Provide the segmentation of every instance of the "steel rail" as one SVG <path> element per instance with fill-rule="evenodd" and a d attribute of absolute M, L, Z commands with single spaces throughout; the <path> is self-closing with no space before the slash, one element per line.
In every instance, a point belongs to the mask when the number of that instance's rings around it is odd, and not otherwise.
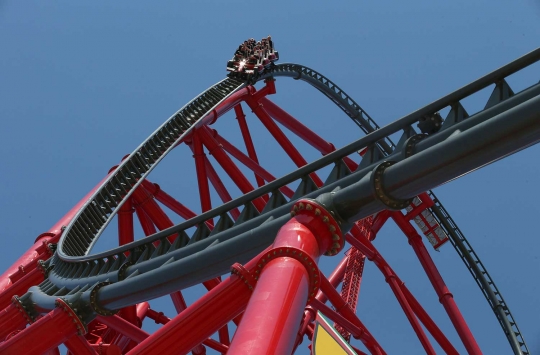
<path fill-rule="evenodd" d="M 110 251 L 88 257 L 82 264 L 85 270 L 69 268 L 69 264 L 57 265 L 60 261 L 57 256 L 53 257 L 51 263 L 56 265 L 49 275 L 49 280 L 69 289 L 81 286 L 81 282 L 90 284 L 107 279 L 113 280 L 117 279 L 117 271 L 121 264 L 127 261 L 122 255 L 127 251 L 132 255 L 140 256 L 145 248 L 149 248 L 156 241 L 162 241 L 172 234 L 177 233 L 201 224 L 208 219 L 223 215 L 232 209 L 248 204 L 254 199 L 263 195 L 277 190 L 282 186 L 302 178 L 310 173 L 335 162 L 355 151 L 360 147 L 378 140 L 387 133 L 393 133 L 404 128 L 398 121 L 380 129 L 339 150 L 332 153 L 298 170 L 260 188 L 223 205 L 154 235 L 117 248 Z M 220 232 L 180 249 L 171 248 L 171 254 L 167 253 L 143 260 L 135 266 L 131 266 L 127 271 L 137 268 L 140 273 L 148 272 L 163 263 L 169 261 L 174 255 L 174 260 L 191 256 L 195 253 L 209 249 L 215 249 L 226 240 L 231 239 L 236 235 L 247 231 L 254 225 L 261 224 L 266 219 L 272 220 L 288 213 L 288 204 L 267 212 L 255 220 L 240 220 L 238 224 L 229 229 Z M 110 265 L 111 270 L 88 277 L 83 281 L 80 275 L 89 274 L 89 269 L 97 267 L 96 259 L 110 258 L 113 256 L 117 256 L 109 261 L 117 264 L 117 268 Z M 309 197 L 325 192 L 330 191 L 338 186 L 346 186 L 347 181 L 352 184 L 352 179 L 348 176 L 307 195 Z M 493 108 L 475 117 L 478 122 L 483 122 L 489 119 L 498 111 Z M 507 101 L 507 106 L 521 102 L 523 97 L 529 96 L 530 89 Z M 471 123 L 471 119 L 450 130 L 454 132 Z M 394 160 L 402 159 L 401 150 L 390 156 Z M 442 141 L 446 140 L 448 133 L 443 131 L 432 137 L 439 135 Z M 367 167 L 372 167 L 377 164 L 376 162 Z M 215 241 L 219 239 L 220 243 L 216 245 Z M 269 239 L 264 245 L 272 241 Z M 259 235 L 260 240 L 265 239 Z M 241 244 L 246 245 L 244 240 Z M 539 94 L 538 90 L 533 91 Z M 101 266 L 107 264 L 103 262 Z M 94 265 L 90 265 L 93 261 Z"/>
<path fill-rule="evenodd" d="M 80 258 L 60 252 L 49 262 L 56 266 L 51 273 L 49 282 L 57 284 L 51 288 L 72 290 L 78 286 L 90 286 L 114 272 L 126 261 L 119 257 L 121 251 L 129 250 L 135 255 L 142 254 L 150 242 L 163 239 L 162 235 L 186 229 L 186 225 L 195 226 L 204 220 L 227 213 L 232 205 L 238 207 L 248 204 L 252 199 L 276 190 L 279 185 L 288 183 L 329 164 L 338 164 L 341 158 L 359 149 L 376 142 L 388 154 L 395 153 L 395 146 L 388 136 L 415 123 L 428 112 L 432 113 L 496 82 L 538 59 L 540 50 L 536 50 L 500 69 L 495 71 L 472 83 L 399 120 L 399 124 L 383 130 L 377 135 L 373 135 L 368 139 L 360 140 L 341 149 L 338 154 L 332 154 L 248 194 L 186 222 L 150 237 L 104 253 Z M 117 169 L 122 174 L 112 174 L 108 188 L 99 189 L 80 212 L 77 217 L 82 215 L 85 209 L 90 211 L 86 218 L 93 225 L 96 221 L 96 204 L 104 211 L 108 207 L 113 213 L 121 205 L 113 206 L 109 203 L 105 206 L 104 202 L 110 202 L 115 192 L 125 192 L 124 199 L 177 142 L 181 141 L 182 137 L 208 113 L 213 111 L 227 98 L 243 87 L 243 83 L 235 82 L 237 86 L 213 106 L 206 104 L 206 111 L 197 109 L 192 106 L 214 86 L 193 100 L 169 119 L 135 151 L 135 160 L 126 159 Z M 275 67 L 272 76 L 285 76 L 306 81 L 327 96 L 348 114 L 366 133 L 373 132 L 379 129 L 375 122 L 348 96 L 336 85 L 320 74 L 306 67 L 295 64 L 283 64 Z M 88 240 L 88 230 L 83 230 L 83 236 L 86 240 L 87 245 L 77 243 L 67 244 L 66 250 L 87 253 L 95 242 Z M 205 243 L 197 242 L 186 246 L 181 257 L 188 258 L 192 251 L 196 253 L 211 245 L 210 239 Z M 116 263 L 118 268 L 103 268 L 109 272 L 102 274 L 98 271 L 94 277 L 80 277 L 90 275 L 97 267 L 100 257 L 103 265 L 108 263 L 103 260 L 108 259 L 109 267 Z M 174 141 L 172 131 L 176 128 L 188 128 Z M 150 156 L 162 153 L 153 163 L 147 164 L 152 160 Z M 60 243 L 61 249 L 69 234 L 65 233 Z M 106 226 L 112 217 L 112 213 L 109 218 L 101 227 L 99 233 Z M 190 126 L 185 124 L 186 118 L 193 116 L 199 120 L 187 120 Z M 84 267 L 72 267 L 75 261 L 82 263 Z M 134 172 L 143 173 L 137 178 L 133 179 Z M 75 224 L 77 218 L 68 227 L 68 233 Z M 231 238 L 241 230 L 234 228 L 229 232 L 236 231 Z M 159 267 L 158 263 L 153 262 L 153 267 Z M 148 152 L 141 152 L 142 148 L 147 148 Z M 135 180 L 135 184 L 130 184 L 130 179 Z M 141 253 L 137 253 L 137 248 L 142 249 Z M 56 273 L 63 267 L 64 272 Z M 153 268 L 145 268 L 147 273 Z M 77 282 L 65 282 L 70 279 Z"/>

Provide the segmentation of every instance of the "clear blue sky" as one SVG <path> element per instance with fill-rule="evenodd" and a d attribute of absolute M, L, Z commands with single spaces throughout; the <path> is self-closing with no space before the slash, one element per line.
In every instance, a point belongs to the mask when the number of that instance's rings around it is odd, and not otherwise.
<path fill-rule="evenodd" d="M 100 180 L 126 154 L 130 152 L 175 111 L 225 75 L 225 65 L 240 41 L 272 34 L 282 62 L 295 62 L 314 68 L 332 79 L 359 103 L 381 126 L 393 121 L 538 47 L 540 35 L 540 3 L 535 1 L 369 2 L 350 1 L 288 2 L 278 1 L 253 3 L 233 0 L 224 2 L 194 1 L 141 2 L 0 1 L 0 116 L 2 139 L 0 146 L 0 218 L 3 246 L 0 270 L 5 269 Z M 533 353 L 540 352 L 539 252 L 538 225 L 540 189 L 536 183 L 540 173 L 539 146 L 535 146 L 435 190 L 486 265 L 508 303 Z M 389 354 L 419 354 L 421 348 L 391 292 L 373 265 L 367 265 L 357 312 Z M 511 351 L 487 303 L 450 244 L 432 255 L 485 354 L 507 354 Z M 339 147 L 363 135 L 347 117 L 306 84 L 279 78 L 274 101 Z M 403 235 L 391 223 L 382 230 L 375 244 L 444 330 L 451 326 Z M 190 153 L 185 149 L 172 153 L 151 177 L 197 211 L 198 201 Z M 261 160 L 273 174 L 280 175 L 292 169 L 268 137 L 257 139 Z M 524 74 L 511 77 L 509 83 L 518 91 L 540 80 L 540 66 L 536 65 Z M 238 137 L 236 120 L 229 114 L 219 120 L 215 127 L 225 137 Z M 483 107 L 489 91 L 463 102 L 471 113 Z M 102 244 L 103 249 L 114 242 L 114 231 L 108 231 Z M 250 115 L 255 136 L 266 134 Z M 322 269 L 328 273 L 337 260 L 323 260 Z M 449 331 L 450 340 L 463 352 L 454 332 Z M 171 307 L 163 300 L 155 306 L 169 312 Z M 299 145 L 310 160 L 318 156 Z"/>

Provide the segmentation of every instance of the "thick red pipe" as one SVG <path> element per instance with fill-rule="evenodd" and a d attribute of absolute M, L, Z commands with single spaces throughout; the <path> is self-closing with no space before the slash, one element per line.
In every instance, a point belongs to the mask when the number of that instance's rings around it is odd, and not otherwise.
<path fill-rule="evenodd" d="M 335 146 L 322 138 L 280 107 L 265 97 L 260 99 L 260 101 L 264 106 L 269 115 L 288 129 L 294 133 L 313 147 L 318 150 L 321 154 L 325 155 L 335 150 Z M 344 161 L 350 170 L 353 171 L 357 168 L 358 164 L 348 157 L 344 157 Z"/>
<path fill-rule="evenodd" d="M 92 347 L 84 337 L 79 335 L 74 335 L 65 341 L 64 344 L 68 350 L 72 353 L 76 355 L 95 355 L 97 354 Z"/>
<path fill-rule="evenodd" d="M 249 129 L 247 125 L 246 117 L 243 111 L 241 104 L 237 104 L 234 108 L 241 132 L 248 154 L 249 158 L 255 162 L 258 166 L 259 162 L 258 159 Z M 255 178 L 258 185 L 260 187 L 264 185 L 264 181 L 262 177 L 255 173 Z"/>
<path fill-rule="evenodd" d="M 400 212 L 392 212 L 392 218 L 407 237 L 428 277 L 434 288 L 439 298 L 458 334 L 469 354 L 482 354 L 482 353 L 474 337 L 453 298 L 453 297 L 425 247 L 420 236 L 414 228 L 405 218 Z"/>
<path fill-rule="evenodd" d="M 232 200 L 231 196 L 207 157 L 204 157 L 205 161 L 205 165 L 207 170 L 208 176 L 211 182 L 223 203 L 228 202 Z M 239 217 L 240 213 L 237 207 L 229 211 L 235 220 Z"/>
<path fill-rule="evenodd" d="M 194 156 L 198 183 L 200 200 L 201 204 L 201 209 L 203 213 L 211 209 L 211 200 L 209 188 L 208 179 L 206 173 L 205 162 L 204 157 L 206 156 L 204 152 L 202 144 L 197 130 L 194 130 L 192 136 L 193 158 Z"/>
<path fill-rule="evenodd" d="M 6 290 L 0 294 L 0 310 L 6 307 L 10 304 L 11 300 L 14 295 L 22 295 L 26 293 L 30 287 L 36 285 L 40 283 L 44 280 L 44 274 L 42 270 L 35 268 L 20 279 L 16 282 L 10 287 Z M 0 314 L 0 323 L 2 317 Z"/>
<path fill-rule="evenodd" d="M 61 308 L 57 308 L 52 311 L 41 318 L 21 332 L 0 345 L 0 354 L 10 355 L 29 354 L 42 354 L 56 347 L 77 333 L 77 328 L 69 314 Z M 30 338 L 34 341 L 29 341 Z"/>
<path fill-rule="evenodd" d="M 341 314 L 346 319 L 359 328 L 363 330 L 362 334 L 360 335 L 360 339 L 369 350 L 374 354 L 386 354 L 382 348 L 349 306 L 341 297 L 339 293 L 324 276 L 321 280 L 321 291 L 324 292 L 328 299 L 332 304 L 337 312 Z"/>
<path fill-rule="evenodd" d="M 460 355 L 454 347 L 427 313 L 408 289 L 403 282 L 399 280 L 401 289 L 415 313 L 418 318 L 424 325 L 424 326 L 438 343 L 447 355 Z"/>
<path fill-rule="evenodd" d="M 152 354 L 158 353 L 162 355 L 171 354 L 185 354 L 208 338 L 217 331 L 225 324 L 238 315 L 244 310 L 251 294 L 247 285 L 237 275 L 232 275 L 190 306 L 144 341 L 128 353 L 129 355 Z M 248 270 L 253 269 L 260 257 L 268 251 L 266 250 L 244 266 Z M 177 338 L 178 334 L 190 334 L 179 343 Z M 152 320 L 155 312 L 149 308 L 148 315 Z M 206 320 L 201 323 L 201 319 Z"/>
<path fill-rule="evenodd" d="M 252 98 L 245 100 L 253 112 L 260 120 L 266 128 L 298 167 L 307 166 L 307 162 L 301 155 L 291 142 L 280 129 L 265 110 L 261 104 Z M 315 173 L 311 173 L 310 176 L 317 186 L 322 186 L 323 182 Z"/>
<path fill-rule="evenodd" d="M 149 334 L 131 323 L 116 315 L 112 316 L 102 316 L 98 315 L 96 318 L 100 323 L 104 324 L 125 336 L 138 343 L 140 343 L 147 338 L 148 338 Z"/>
<path fill-rule="evenodd" d="M 23 329 L 26 325 L 28 321 L 13 303 L 0 312 L 0 341 L 2 341 L 11 333 L 17 330 Z"/>
<path fill-rule="evenodd" d="M 229 350 L 231 354 L 290 354 L 294 347 L 297 334 L 310 291 L 308 288 L 310 280 L 305 266 L 296 258 L 284 256 L 272 260 L 263 268 L 240 324 L 235 334 Z M 296 248 L 316 262 L 320 256 L 327 251 L 332 243 L 332 234 L 328 230 L 328 226 L 320 218 L 305 214 L 299 214 L 287 222 L 279 231 L 272 247 L 273 249 L 287 247 Z"/>
<path fill-rule="evenodd" d="M 118 212 L 118 231 L 119 245 L 123 245 L 131 242 L 134 240 L 134 236 L 133 213 L 132 198 L 128 198 L 120 208 Z"/>
<path fill-rule="evenodd" d="M 269 182 L 274 181 L 276 178 L 266 170 L 260 166 L 257 162 L 248 157 L 237 148 L 220 135 L 217 131 L 213 130 L 213 134 L 215 138 L 223 148 L 226 151 L 243 164 L 254 172 L 256 176 L 261 178 Z M 280 189 L 288 198 L 292 197 L 295 193 L 288 187 L 286 186 Z"/>
<path fill-rule="evenodd" d="M 144 233 L 147 236 L 155 234 L 157 231 L 152 221 L 141 207 L 137 206 L 136 205 L 135 210 L 135 211 L 139 220 L 139 222 Z"/>
<path fill-rule="evenodd" d="M 208 127 L 204 127 L 198 131 L 198 132 L 203 143 L 207 148 L 209 152 L 216 160 L 233 181 L 244 194 L 254 190 L 253 186 L 223 149 L 209 131 Z M 258 210 L 262 212 L 265 202 L 259 198 L 253 201 L 253 203 Z"/>
<path fill-rule="evenodd" d="M 161 189 L 159 185 L 152 183 L 145 179 L 142 184 L 157 200 L 176 213 L 186 220 L 195 217 L 196 215 L 195 213 L 178 201 Z"/>

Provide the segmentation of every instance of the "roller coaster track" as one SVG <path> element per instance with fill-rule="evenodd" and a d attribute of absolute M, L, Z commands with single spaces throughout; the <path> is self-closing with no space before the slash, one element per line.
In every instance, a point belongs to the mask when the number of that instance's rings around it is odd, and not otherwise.
<path fill-rule="evenodd" d="M 21 297 L 22 302 L 29 300 L 35 307 L 30 313 L 46 312 L 55 308 L 55 300 L 60 297 L 68 300 L 81 299 L 90 300 L 93 288 L 100 287 L 99 300 L 101 309 L 113 310 L 164 295 L 226 273 L 234 262 L 247 262 L 271 244 L 278 230 L 288 219 L 292 203 L 301 197 L 315 197 L 353 184 L 369 174 L 384 158 L 398 161 L 405 160 L 411 137 L 418 136 L 412 126 L 422 119 L 446 107 L 452 107 L 440 131 L 424 138 L 422 144 L 428 147 L 445 140 L 454 132 L 455 125 L 469 118 L 459 101 L 495 83 L 495 89 L 485 109 L 475 114 L 476 122 L 482 122 L 511 109 L 540 94 L 540 85 L 535 85 L 516 94 L 509 88 L 505 78 L 540 59 L 540 48 L 526 55 L 454 92 L 382 128 L 351 98 L 329 79 L 309 68 L 295 64 L 280 64 L 259 80 L 271 80 L 275 77 L 289 77 L 304 81 L 319 90 L 345 112 L 367 135 L 352 143 L 255 190 L 227 203 L 153 235 L 105 252 L 89 255 L 92 247 L 124 202 L 143 181 L 157 164 L 177 145 L 188 137 L 193 128 L 230 109 L 249 93 L 252 88 L 240 81 L 228 78 L 207 89 L 172 116 L 119 165 L 93 194 L 65 229 L 55 254 L 45 264 L 49 276 L 41 285 L 32 287 L 27 294 Z M 524 340 L 504 300 L 477 255 L 435 195 L 429 192 L 435 204 L 431 209 L 478 284 L 496 315 L 516 354 L 529 354 Z M 364 147 L 370 147 L 356 171 L 350 173 L 342 159 Z M 308 175 L 332 164 L 333 168 L 323 187 L 317 188 Z M 301 181 L 292 199 L 287 200 L 279 189 L 294 181 Z M 272 195 L 260 214 L 252 203 L 255 199 L 267 194 Z M 234 221 L 229 217 L 229 212 L 236 208 L 241 208 L 241 216 Z M 219 219 L 211 232 L 205 222 L 217 217 Z M 402 131 L 402 137 L 396 145 L 389 136 Z M 186 231 L 195 227 L 195 231 L 190 238 Z"/>

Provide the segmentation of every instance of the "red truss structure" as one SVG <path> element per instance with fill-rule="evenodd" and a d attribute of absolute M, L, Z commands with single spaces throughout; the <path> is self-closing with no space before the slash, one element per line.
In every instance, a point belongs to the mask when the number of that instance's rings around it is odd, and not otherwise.
<path fill-rule="evenodd" d="M 256 78 L 259 88 L 234 76 L 218 82 L 179 110 L 117 166 L 48 231 L 37 237 L 36 243 L 0 277 L 0 354 L 57 354 L 62 343 L 70 354 L 204 354 L 212 351 L 223 354 L 290 354 L 312 339 L 317 311 L 332 321 L 347 342 L 358 338 L 365 348 L 353 348 L 359 354 L 385 354 L 384 345 L 391 339 L 373 335 L 356 311 L 366 258 L 380 270 L 427 354 L 435 354 L 433 339 L 448 355 L 459 353 L 374 245 L 377 233 L 388 220 L 393 220 L 406 237 L 468 354 L 482 353 L 426 247 L 427 240 L 435 249 L 450 241 L 482 290 L 515 354 L 530 354 L 504 299 L 466 238 L 430 189 L 540 141 L 540 83 L 515 94 L 504 78 L 540 60 L 540 48 L 395 122 L 382 128 L 347 94 L 322 74 L 299 64 L 275 64 Z M 339 149 L 269 99 L 277 92 L 276 84 L 281 77 L 302 80 L 322 92 L 366 134 L 359 139 Z M 193 156 L 201 214 L 196 214 L 181 198 L 147 177 L 172 149 L 188 149 Z M 260 148 L 249 127 L 244 109 L 248 107 L 298 169 L 279 178 L 259 162 Z M 212 126 L 228 111 L 234 112 L 244 146 L 232 143 Z M 459 102 L 490 85 L 495 88 L 484 110 L 470 117 Z M 97 239 L 114 219 L 117 226 L 118 247 L 104 252 L 92 252 Z M 148 301 L 164 296 L 169 296 L 177 314 L 166 314 L 152 307 Z M 320 258 L 342 255 L 342 260 L 330 275 L 323 275 L 318 266 Z M 182 292 L 190 286 L 202 284 L 208 292 L 188 306 Z M 309 163 L 296 146 L 302 140 L 323 156 Z M 141 327 L 149 319 L 162 326 L 151 335 Z M 442 119 L 438 112 L 450 106 L 449 116 Z M 389 137 L 398 132 L 402 136 L 396 144 Z M 222 202 L 212 201 L 211 187 Z M 331 172 L 324 177 L 322 169 L 328 167 Z M 146 237 L 134 238 L 140 229 Z M 242 193 L 230 192 L 233 185 Z"/>

